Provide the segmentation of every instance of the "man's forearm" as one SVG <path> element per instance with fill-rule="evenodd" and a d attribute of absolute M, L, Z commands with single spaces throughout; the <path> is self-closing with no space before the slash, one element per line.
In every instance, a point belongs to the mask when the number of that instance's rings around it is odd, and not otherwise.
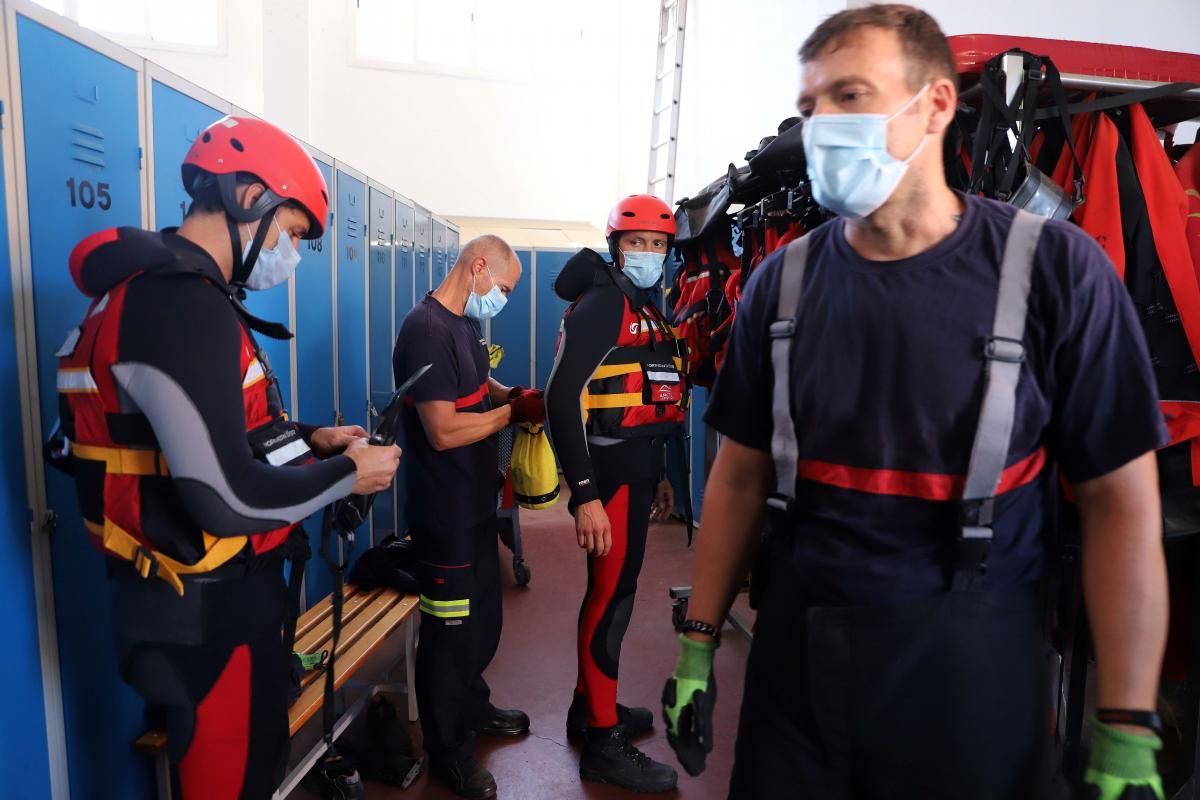
<path fill-rule="evenodd" d="M 1166 570 L 1161 541 L 1161 522 L 1156 481 L 1151 482 L 1143 476 L 1141 496 L 1112 491 L 1078 498 L 1083 530 L 1083 577 L 1085 597 L 1096 650 L 1099 706 L 1152 710 L 1156 707 L 1158 682 L 1165 645 L 1168 619 Z"/>
<path fill-rule="evenodd" d="M 690 618 L 709 623 L 720 628 L 749 569 L 760 543 L 764 511 L 765 483 L 761 476 L 750 475 L 719 453 L 707 483 L 702 523 L 698 534 L 693 570 L 693 584 L 688 613 Z M 706 638 L 693 633 L 693 638 Z"/>
<path fill-rule="evenodd" d="M 456 412 L 439 425 L 439 430 L 430 433 L 429 437 L 435 449 L 440 451 L 466 446 L 484 440 L 510 424 L 512 412 L 507 404 L 483 413 Z"/>

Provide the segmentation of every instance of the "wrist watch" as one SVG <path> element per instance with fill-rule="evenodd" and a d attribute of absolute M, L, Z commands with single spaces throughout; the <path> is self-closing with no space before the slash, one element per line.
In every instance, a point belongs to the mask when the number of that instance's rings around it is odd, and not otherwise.
<path fill-rule="evenodd" d="M 681 627 L 681 633 L 697 632 L 712 637 L 715 643 L 719 645 L 721 637 L 720 631 L 715 626 L 703 621 L 692 619 L 687 619 Z"/>
<path fill-rule="evenodd" d="M 1151 730 L 1156 734 L 1161 735 L 1163 727 L 1161 717 L 1156 712 L 1143 710 L 1110 708 L 1102 708 L 1097 710 L 1096 717 L 1102 723 L 1140 726 Z"/>

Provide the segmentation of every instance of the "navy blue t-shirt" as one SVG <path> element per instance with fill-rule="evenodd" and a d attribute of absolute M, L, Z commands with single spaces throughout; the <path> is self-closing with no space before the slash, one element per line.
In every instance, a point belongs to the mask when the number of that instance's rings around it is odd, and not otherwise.
<path fill-rule="evenodd" d="M 426 363 L 433 368 L 413 386 L 404 412 L 406 493 L 408 523 L 414 530 L 438 533 L 465 529 L 480 525 L 496 509 L 498 484 L 498 438 L 494 435 L 474 444 L 438 452 L 432 447 L 413 402 L 452 401 L 459 412 L 482 413 L 492 408 L 488 392 L 489 362 L 486 343 L 476 321 L 453 313 L 428 293 L 404 318 L 393 355 L 393 369 L 397 386 Z"/>
<path fill-rule="evenodd" d="M 990 333 L 996 305 L 999 267 L 1014 211 L 1010 206 L 969 196 L 959 228 L 928 251 L 900 261 L 876 262 L 863 259 L 846 242 L 844 220 L 837 219 L 813 231 L 791 363 L 792 405 L 800 454 L 793 564 L 814 605 L 857 605 L 905 602 L 945 590 L 948 564 L 959 531 L 958 508 L 984 391 L 983 341 Z M 1044 562 L 1043 523 L 1049 472 L 1042 464 L 1056 463 L 1070 482 L 1100 477 L 1168 441 L 1146 346 L 1134 309 L 1110 261 L 1092 239 L 1071 224 L 1047 221 L 1036 252 L 1009 464 L 999 501 L 984 587 L 1000 588 L 1037 580 Z M 748 282 L 732 334 L 731 345 L 704 420 L 742 445 L 769 452 L 772 428 L 769 324 L 773 322 L 783 251 L 768 256 Z"/>

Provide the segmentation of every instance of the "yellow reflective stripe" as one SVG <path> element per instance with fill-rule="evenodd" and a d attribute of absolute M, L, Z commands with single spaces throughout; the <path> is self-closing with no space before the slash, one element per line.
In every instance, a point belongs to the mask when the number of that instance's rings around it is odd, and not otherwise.
<path fill-rule="evenodd" d="M 120 475 L 136 475 L 140 476 L 159 475 L 165 476 L 169 474 L 165 456 L 158 451 L 85 445 L 72 442 L 70 452 L 76 457 L 86 460 L 104 462 L 107 474 Z"/>
<path fill-rule="evenodd" d="M 94 394 L 100 392 L 93 378 L 89 368 L 58 369 L 57 376 L 57 389 L 60 393 L 69 394 Z"/>
<path fill-rule="evenodd" d="M 640 372 L 642 368 L 640 363 L 636 363 L 626 364 L 608 364 L 599 366 L 591 376 L 591 380 L 600 380 Z"/>
<path fill-rule="evenodd" d="M 152 573 L 171 585 L 181 597 L 184 593 L 184 587 L 180 575 L 203 573 L 214 570 L 240 553 L 245 546 L 248 537 L 215 537 L 205 531 L 204 540 L 207 549 L 204 557 L 194 564 L 184 564 L 143 546 L 137 539 L 106 517 L 103 526 L 84 520 L 88 531 L 99 538 L 104 549 L 111 554 L 132 562 L 142 578 L 149 578 Z"/>
<path fill-rule="evenodd" d="M 246 389 L 251 387 L 265 378 L 264 370 L 258 359 L 254 359 L 248 366 L 243 383 L 243 388 Z"/>
<path fill-rule="evenodd" d="M 603 395 L 589 394 L 586 399 L 586 409 L 591 410 L 616 409 L 640 406 L 644 405 L 642 393 L 624 393 L 622 394 L 609 394 Z"/>
<path fill-rule="evenodd" d="M 438 601 L 421 594 L 419 598 L 420 610 L 424 613 L 440 618 L 464 618 L 469 616 L 469 599 Z"/>

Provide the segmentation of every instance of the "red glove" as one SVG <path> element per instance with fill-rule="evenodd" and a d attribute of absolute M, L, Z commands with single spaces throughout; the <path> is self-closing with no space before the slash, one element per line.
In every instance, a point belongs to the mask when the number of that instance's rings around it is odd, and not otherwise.
<path fill-rule="evenodd" d="M 535 395 L 540 399 L 543 395 L 543 390 L 534 389 L 530 389 L 520 386 L 515 386 L 510 389 L 507 399 L 510 403 L 521 396 L 530 394 Z"/>
<path fill-rule="evenodd" d="M 512 413 L 512 422 L 516 424 L 527 423 L 542 424 L 545 420 L 545 411 L 543 395 L 542 391 L 524 389 L 518 394 L 510 393 L 509 405 Z"/>

